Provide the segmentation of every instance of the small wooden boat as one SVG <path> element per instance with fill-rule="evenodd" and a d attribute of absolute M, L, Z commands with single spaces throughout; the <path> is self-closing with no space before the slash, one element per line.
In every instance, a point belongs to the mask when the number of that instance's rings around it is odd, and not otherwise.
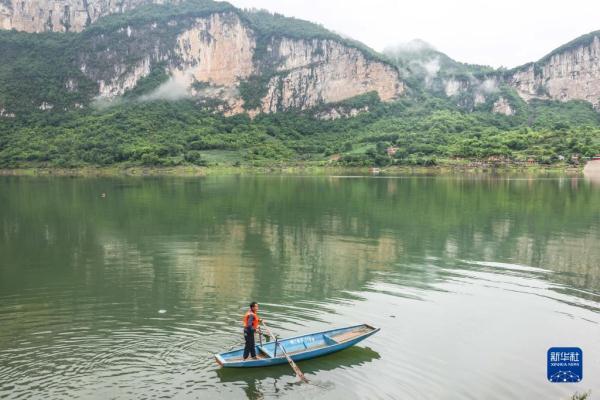
<path fill-rule="evenodd" d="M 284 339 L 264 343 L 256 346 L 257 360 L 249 358 L 244 362 L 243 357 L 243 348 L 215 355 L 216 362 L 223 367 L 230 368 L 261 367 L 287 363 L 287 360 L 281 349 L 281 345 L 294 362 L 313 358 L 336 352 L 352 346 L 357 343 L 378 332 L 381 328 L 375 328 L 366 324 L 358 325 Z"/>

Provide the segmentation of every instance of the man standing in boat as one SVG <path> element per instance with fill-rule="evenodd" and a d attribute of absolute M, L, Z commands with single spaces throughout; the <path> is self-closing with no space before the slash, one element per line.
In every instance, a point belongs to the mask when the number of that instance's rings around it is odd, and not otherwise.
<path fill-rule="evenodd" d="M 255 333 L 258 329 L 260 335 L 260 329 L 259 324 L 261 320 L 258 316 L 258 305 L 256 302 L 252 302 L 249 309 L 244 316 L 243 321 L 244 330 L 245 346 L 243 355 L 243 359 L 246 360 L 250 354 L 252 359 L 256 359 L 255 337 Z"/>

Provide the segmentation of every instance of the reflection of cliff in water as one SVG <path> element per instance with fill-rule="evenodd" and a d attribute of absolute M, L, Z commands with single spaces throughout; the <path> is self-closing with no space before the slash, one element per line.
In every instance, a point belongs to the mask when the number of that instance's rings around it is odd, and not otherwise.
<path fill-rule="evenodd" d="M 113 297 L 125 299 L 135 295 L 140 304 L 157 298 L 172 301 L 210 301 L 216 305 L 239 306 L 241 299 L 258 298 L 275 304 L 325 300 L 365 288 L 377 272 L 402 271 L 401 265 L 416 263 L 421 266 L 427 257 L 440 257 L 446 260 L 504 260 L 560 272 L 550 278 L 599 293 L 600 281 L 598 268 L 600 224 L 600 193 L 585 182 L 568 179 L 549 180 L 455 179 L 440 178 L 370 179 L 263 177 L 227 177 L 200 179 L 39 179 L 3 178 L 0 251 L 5 267 L 0 268 L 0 288 L 5 294 L 16 281 L 59 282 L 67 277 L 90 287 L 98 280 L 106 280 Z M 441 278 L 425 268 L 416 268 L 402 284 L 420 286 Z M 105 192 L 109 195 L 103 200 L 98 194 Z M 134 294 L 131 281 L 137 283 Z"/>

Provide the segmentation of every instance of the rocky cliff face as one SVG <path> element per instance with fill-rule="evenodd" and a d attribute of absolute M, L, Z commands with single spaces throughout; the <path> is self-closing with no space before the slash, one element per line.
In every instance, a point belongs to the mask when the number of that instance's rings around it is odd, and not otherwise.
<path fill-rule="evenodd" d="M 231 14 L 214 14 L 207 18 L 196 20 L 193 26 L 180 34 L 177 39 L 177 45 L 175 51 L 181 62 L 171 71 L 177 77 L 186 75 L 193 80 L 219 86 L 233 86 L 240 80 L 246 78 L 254 72 L 253 57 L 256 46 L 256 42 L 252 31 L 244 25 L 236 15 Z"/>
<path fill-rule="evenodd" d="M 0 28 L 28 32 L 63 32 L 70 31 L 79 32 L 102 16 L 128 11 L 142 4 L 157 3 L 162 3 L 166 0 L 38 0 L 34 1 L 28 0 L 0 0 Z"/>
<path fill-rule="evenodd" d="M 381 100 L 388 101 L 404 94 L 404 86 L 397 69 L 373 52 L 310 23 L 259 12 L 255 13 L 239 10 L 229 4 L 202 0 L 0 0 L 0 28 L 29 32 L 83 32 L 70 35 L 45 36 L 40 38 L 19 34 L 9 34 L 4 42 L 0 42 L 0 50 L 12 55 L 3 62 L 12 64 L 30 56 L 27 42 L 51 44 L 53 50 L 33 65 L 44 72 L 43 64 L 62 65 L 54 73 L 52 80 L 45 79 L 43 88 L 31 91 L 31 97 L 5 95 L 0 97 L 1 118 L 32 109 L 47 111 L 84 108 L 94 99 L 112 99 L 125 95 L 147 100 L 191 97 L 204 107 L 218 110 L 230 115 L 247 111 L 250 115 L 293 109 L 305 109 L 328 103 L 334 103 L 375 91 Z M 149 6 L 143 11 L 130 13 L 128 17 L 108 17 L 103 23 L 93 24 L 99 18 L 110 14 L 123 13 L 137 7 L 151 3 L 166 4 L 160 7 Z M 29 74 L 25 70 L 23 74 L 14 74 L 13 81 Z M 48 47 L 41 44 L 36 54 Z"/>
<path fill-rule="evenodd" d="M 225 103 L 226 107 L 222 110 L 229 114 L 244 112 L 244 102 L 237 89 L 240 82 L 246 79 L 255 72 L 253 58 L 256 47 L 256 41 L 252 31 L 242 23 L 238 16 L 230 14 L 214 14 L 207 18 L 196 20 L 193 26 L 180 34 L 177 39 L 176 53 L 178 62 L 172 63 L 169 68 L 173 80 L 182 88 L 190 88 L 191 95 L 217 99 Z M 194 88 L 196 83 L 201 83 L 198 90 Z"/>
<path fill-rule="evenodd" d="M 274 61 L 277 73 L 269 81 L 267 94 L 262 100 L 262 111 L 274 112 L 280 109 L 295 108 L 306 109 L 322 103 L 338 102 L 362 94 L 373 91 L 377 92 L 381 100 L 388 102 L 404 92 L 404 88 L 395 69 L 389 65 L 368 60 L 359 50 L 346 47 L 339 43 L 329 40 L 294 40 L 284 39 L 272 41 L 268 58 Z"/>
<path fill-rule="evenodd" d="M 492 110 L 494 113 L 503 114 L 503 115 L 510 116 L 515 114 L 515 112 L 511 105 L 509 101 L 503 97 L 501 97 L 495 102 L 494 102 Z"/>
<path fill-rule="evenodd" d="M 110 98 L 118 96 L 133 88 L 144 78 L 148 76 L 156 65 L 161 64 L 171 78 L 167 84 L 184 91 L 191 96 L 213 99 L 221 102 L 220 110 L 228 114 L 233 114 L 248 111 L 251 115 L 261 112 L 269 113 L 293 108 L 307 109 L 323 103 L 337 102 L 369 92 L 377 92 L 381 100 L 388 101 L 400 96 L 404 91 L 404 86 L 394 66 L 370 59 L 359 50 L 335 41 L 322 39 L 303 40 L 272 36 L 258 55 L 256 33 L 235 12 L 217 13 L 190 21 L 170 21 L 168 25 L 182 25 L 171 47 L 162 35 L 156 33 L 162 27 L 153 25 L 133 29 L 129 27 L 122 29 L 120 40 L 128 49 L 138 49 L 142 42 L 146 51 L 142 53 L 133 50 L 124 56 L 113 49 L 113 44 L 100 37 L 94 43 L 94 51 L 91 57 L 81 59 L 80 69 L 91 79 L 99 83 L 99 97 Z M 240 92 L 240 85 L 249 79 L 265 82 L 255 91 L 262 92 L 257 104 L 249 106 Z M 98 56 L 110 60 L 110 67 L 104 68 Z"/>
<path fill-rule="evenodd" d="M 517 70 L 509 79 L 510 85 L 514 87 L 523 99 L 528 100 L 535 98 L 550 99 L 563 101 L 574 100 L 584 100 L 593 104 L 595 108 L 600 109 L 600 32 L 596 35 L 593 35 L 590 41 L 550 55 L 540 62 Z"/>
<path fill-rule="evenodd" d="M 497 88 L 506 87 L 514 89 L 521 98 L 528 102 L 533 99 L 566 101 L 573 100 L 583 100 L 592 104 L 596 109 L 600 111 L 600 32 L 589 34 L 586 40 L 579 39 L 556 50 L 541 60 L 506 72 L 497 71 L 484 78 L 466 77 L 451 77 L 444 80 L 444 92 L 448 97 L 469 98 L 469 103 L 476 106 L 485 103 L 488 99 L 494 102 L 491 111 L 512 116 L 515 112 L 514 108 L 506 98 L 498 97 Z"/>

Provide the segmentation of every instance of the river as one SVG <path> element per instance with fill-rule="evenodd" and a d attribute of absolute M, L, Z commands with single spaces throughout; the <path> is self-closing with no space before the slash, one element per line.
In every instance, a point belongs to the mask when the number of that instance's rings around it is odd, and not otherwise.
<path fill-rule="evenodd" d="M 263 176 L 233 176 L 194 178 L 74 178 L 0 177 L 0 398 L 81 399 L 201 398 L 452 399 L 565 399 L 577 391 L 600 394 L 600 188 L 581 178 L 474 176 L 327 177 Z M 381 332 L 350 349 L 330 356 L 298 363 L 312 384 L 298 384 L 289 366 L 249 370 L 221 370 L 211 356 L 241 343 L 241 319 L 249 301 L 257 301 L 272 330 L 288 336 L 364 322 L 381 328 Z M 584 379 L 578 384 L 554 384 L 546 380 L 546 353 L 553 345 L 582 347 L 584 358 Z"/>

